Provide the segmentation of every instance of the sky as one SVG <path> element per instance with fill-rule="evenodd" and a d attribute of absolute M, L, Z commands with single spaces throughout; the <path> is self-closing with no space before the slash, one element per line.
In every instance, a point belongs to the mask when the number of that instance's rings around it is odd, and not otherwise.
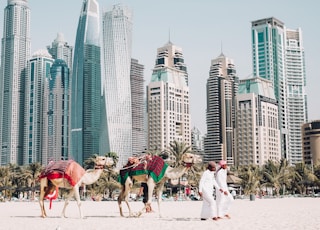
<path fill-rule="evenodd" d="M 320 73 L 317 66 L 320 65 L 320 30 L 318 24 L 320 20 L 320 1 L 312 0 L 230 0 L 226 1 L 222 0 L 126 0 L 119 1 L 111 0 L 98 0 L 101 10 L 109 10 L 115 4 L 121 3 L 128 6 L 133 11 L 133 27 L 132 56 L 145 66 L 144 75 L 145 84 L 149 84 L 157 53 L 157 49 L 165 45 L 169 40 L 177 46 L 182 48 L 185 62 L 188 69 L 190 93 L 190 101 L 192 125 L 198 128 L 204 135 L 206 131 L 206 82 L 208 78 L 211 60 L 216 58 L 222 53 L 229 58 L 233 59 L 236 69 L 239 79 L 245 79 L 252 76 L 251 29 L 251 22 L 262 18 L 274 17 L 283 22 L 287 28 L 294 29 L 301 28 L 303 35 L 303 44 L 305 52 L 308 112 L 309 121 L 320 119 L 319 81 Z M 32 53 L 40 49 L 44 49 L 53 42 L 59 32 L 63 33 L 66 41 L 70 45 L 74 46 L 76 33 L 82 0 L 27 0 L 31 11 L 31 45 Z M 0 37 L 3 38 L 3 12 L 8 0 L 0 0 Z"/>

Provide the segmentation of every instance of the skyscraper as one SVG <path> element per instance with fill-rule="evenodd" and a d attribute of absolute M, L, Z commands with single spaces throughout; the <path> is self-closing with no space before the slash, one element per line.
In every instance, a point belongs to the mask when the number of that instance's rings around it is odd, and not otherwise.
<path fill-rule="evenodd" d="M 288 158 L 288 143 L 289 139 L 288 134 L 287 100 L 287 94 L 286 87 L 287 81 L 285 71 L 285 49 L 284 45 L 285 29 L 284 23 L 277 19 L 272 17 L 254 21 L 252 23 L 252 44 L 253 66 L 253 75 L 270 80 L 273 82 L 275 96 L 278 101 L 279 111 L 279 124 L 281 132 L 281 145 L 282 157 Z"/>
<path fill-rule="evenodd" d="M 237 98 L 236 134 L 235 143 L 237 152 L 235 159 L 235 165 L 250 165 L 252 164 L 262 166 L 269 160 L 279 162 L 281 157 L 280 136 L 280 132 L 278 118 L 278 105 L 274 93 L 273 85 L 271 81 L 257 77 L 240 80 Z"/>
<path fill-rule="evenodd" d="M 48 98 L 46 94 L 47 92 L 45 89 L 45 84 L 49 77 L 51 65 L 53 64 L 53 60 L 51 56 L 47 50 L 39 50 L 35 52 L 29 62 L 28 74 L 28 78 L 26 79 L 26 83 L 25 124 L 25 126 L 23 164 L 28 164 L 36 162 L 42 162 L 41 154 L 43 150 L 43 130 L 47 128 L 46 124 L 44 124 L 43 115 L 48 111 L 44 108 L 47 103 L 46 99 Z"/>
<path fill-rule="evenodd" d="M 289 148 L 288 146 L 289 151 L 287 155 L 287 159 L 291 164 L 295 164 L 303 161 L 303 151 L 301 126 L 308 121 L 308 116 L 307 106 L 306 83 L 306 77 L 305 60 L 302 33 L 300 28 L 296 30 L 286 29 L 285 44 L 285 61 L 286 65 L 287 87 L 287 102 L 288 114 Z"/>
<path fill-rule="evenodd" d="M 213 161 L 227 160 L 228 164 L 233 164 L 235 151 L 234 140 L 235 116 L 236 96 L 238 89 L 238 78 L 236 75 L 236 70 L 232 59 L 229 59 L 222 54 L 217 58 L 212 60 L 210 68 L 209 77 L 207 81 L 207 107 L 206 112 L 207 134 L 204 141 L 204 162 Z"/>
<path fill-rule="evenodd" d="M 72 72 L 71 116 L 71 157 L 75 159 L 78 163 L 82 164 L 84 160 L 91 156 L 93 154 L 99 154 L 99 141 L 101 125 L 100 123 L 101 119 L 101 70 L 99 36 L 100 31 L 99 20 L 99 6 L 96 0 L 84 0 L 81 10 L 77 31 L 74 52 L 74 58 Z"/>
<path fill-rule="evenodd" d="M 182 49 L 169 41 L 169 42 L 157 50 L 156 63 L 152 73 L 151 80 L 147 87 L 147 102 L 148 124 L 148 149 L 161 151 L 165 150 L 175 141 L 191 146 L 191 122 L 190 107 L 189 88 L 187 84 L 187 71 L 182 53 Z M 180 69 L 182 65 L 184 68 Z"/>
<path fill-rule="evenodd" d="M 45 164 L 52 160 L 56 161 L 59 160 L 68 160 L 70 152 L 69 149 L 69 135 L 70 131 L 69 126 L 69 120 L 70 112 L 69 108 L 70 100 L 70 82 L 69 69 L 65 61 L 60 59 L 56 59 L 50 69 L 50 76 L 46 78 L 44 92 L 45 104 L 44 102 L 43 120 L 42 163 Z"/>
<path fill-rule="evenodd" d="M 252 22 L 252 43 L 253 65 L 253 75 L 261 77 L 272 81 L 274 88 L 275 97 L 278 101 L 279 113 L 279 125 L 281 132 L 281 145 L 282 157 L 287 159 L 291 165 L 302 161 L 301 125 L 307 120 L 307 110 L 305 88 L 305 66 L 303 42 L 300 28 L 295 31 L 286 28 L 283 22 L 275 18 L 271 17 Z"/>
<path fill-rule="evenodd" d="M 191 133 L 192 150 L 198 154 L 203 155 L 204 153 L 204 137 L 201 133 L 199 129 L 197 127 L 193 127 Z"/>
<path fill-rule="evenodd" d="M 5 165 L 9 163 L 18 164 L 23 164 L 23 149 L 24 127 L 24 115 L 25 93 L 25 83 L 27 68 L 27 62 L 30 57 L 30 11 L 27 0 L 8 0 L 8 4 L 4 10 L 4 23 L 2 43 L 1 58 L 0 85 L 0 145 L 1 149 L 0 156 L 0 165 Z"/>
<path fill-rule="evenodd" d="M 47 46 L 47 49 L 50 54 L 51 54 L 53 59 L 60 59 L 65 61 L 69 69 L 71 70 L 72 66 L 73 51 L 73 47 L 71 46 L 66 42 L 62 33 L 58 33 L 56 39 L 53 41 L 51 46 Z"/>
<path fill-rule="evenodd" d="M 132 106 L 130 78 L 131 60 L 132 32 L 132 13 L 128 8 L 122 5 L 114 5 L 112 10 L 108 11 L 103 14 L 103 46 L 103 73 L 104 75 L 102 80 L 103 84 L 103 96 L 105 101 L 104 106 L 105 113 L 102 118 L 106 120 L 106 130 L 101 137 L 103 140 L 101 147 L 105 152 L 115 152 L 119 157 L 118 165 L 121 166 L 127 162 L 128 157 L 132 155 L 133 151 L 132 144 Z"/>
<path fill-rule="evenodd" d="M 144 95 L 144 83 L 143 74 L 144 66 L 138 63 L 138 60 L 134 59 L 131 59 L 131 65 L 130 82 L 131 88 L 132 110 L 132 153 L 137 155 L 141 153 L 146 148 L 145 131 L 145 119 L 144 115 L 145 110 Z"/>

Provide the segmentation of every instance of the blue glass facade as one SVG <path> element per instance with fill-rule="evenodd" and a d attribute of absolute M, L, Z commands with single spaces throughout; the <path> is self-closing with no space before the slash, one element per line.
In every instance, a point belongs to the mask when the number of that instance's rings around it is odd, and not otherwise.
<path fill-rule="evenodd" d="M 84 160 L 91 156 L 93 154 L 99 154 L 99 145 L 101 106 L 101 72 L 99 36 L 99 6 L 96 0 L 86 0 L 83 3 L 79 20 L 74 51 L 74 55 L 72 81 L 71 114 L 71 148 L 70 157 L 75 159 L 78 163 L 82 164 Z"/>

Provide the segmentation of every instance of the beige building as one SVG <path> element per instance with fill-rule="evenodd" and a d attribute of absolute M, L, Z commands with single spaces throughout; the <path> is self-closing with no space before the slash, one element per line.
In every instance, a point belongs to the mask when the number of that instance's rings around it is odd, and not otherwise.
<path fill-rule="evenodd" d="M 187 81 L 188 77 L 182 54 L 182 49 L 169 42 L 165 46 L 158 49 L 156 63 L 150 82 L 147 87 L 147 103 L 148 125 L 148 150 L 164 150 L 168 148 L 171 142 L 176 141 L 190 145 L 191 145 L 191 138 L 189 98 L 189 89 Z"/>
<path fill-rule="evenodd" d="M 249 165 L 251 164 L 263 166 L 268 160 L 279 161 L 281 158 L 280 130 L 278 124 L 278 105 L 273 92 L 273 87 L 271 81 L 261 78 L 255 78 L 240 80 L 239 89 L 239 93 L 237 97 L 236 142 L 237 149 L 236 160 L 236 165 Z"/>
<path fill-rule="evenodd" d="M 303 155 L 303 159 L 306 164 L 310 164 L 319 165 L 320 163 L 320 120 L 316 120 L 311 122 L 303 124 L 302 127 L 302 137 Z"/>

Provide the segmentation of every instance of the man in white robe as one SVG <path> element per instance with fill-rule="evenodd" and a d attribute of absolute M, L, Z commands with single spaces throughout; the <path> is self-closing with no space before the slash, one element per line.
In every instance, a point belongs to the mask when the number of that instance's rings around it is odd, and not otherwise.
<path fill-rule="evenodd" d="M 217 171 L 216 172 L 216 181 L 219 186 L 224 192 L 222 195 L 222 193 L 218 193 L 216 194 L 217 208 L 217 214 L 219 219 L 223 218 L 224 217 L 229 219 L 230 217 L 229 212 L 231 204 L 234 200 L 232 194 L 228 191 L 227 180 L 227 165 L 226 161 L 222 160 L 219 163 L 219 167 Z"/>
<path fill-rule="evenodd" d="M 199 183 L 199 195 L 202 197 L 203 201 L 201 213 L 201 220 L 205 220 L 209 218 L 211 218 L 214 220 L 218 220 L 217 215 L 217 209 L 216 202 L 213 195 L 214 191 L 214 187 L 218 192 L 217 193 L 223 192 L 224 191 L 220 188 L 215 179 L 216 164 L 213 161 L 208 163 L 208 166 L 206 171 L 204 171 Z"/>

